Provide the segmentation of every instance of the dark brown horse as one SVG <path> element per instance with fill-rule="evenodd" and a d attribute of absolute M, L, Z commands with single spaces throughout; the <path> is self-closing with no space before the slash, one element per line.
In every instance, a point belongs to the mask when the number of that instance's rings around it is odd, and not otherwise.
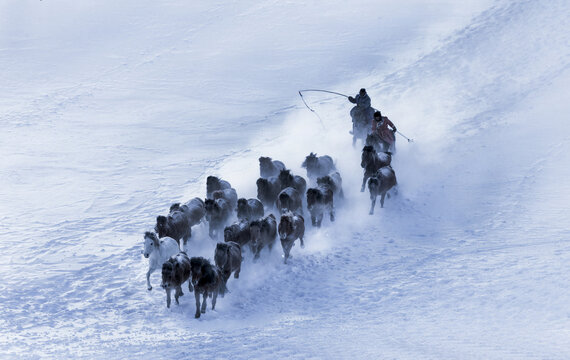
<path fill-rule="evenodd" d="M 364 192 L 365 187 L 367 179 L 375 174 L 381 167 L 388 166 L 391 164 L 391 153 L 377 153 L 372 146 L 364 146 L 362 151 L 361 162 L 361 166 L 364 170 L 364 175 L 362 184 L 361 188 L 361 192 Z"/>
<path fill-rule="evenodd" d="M 206 180 L 206 193 L 207 191 L 206 197 L 211 199 L 212 198 L 212 193 L 217 190 L 221 190 L 230 189 L 231 187 L 230 183 L 215 176 L 208 176 Z"/>
<path fill-rule="evenodd" d="M 319 177 L 327 175 L 331 172 L 336 170 L 333 160 L 330 156 L 326 155 L 317 157 L 317 155 L 311 152 L 306 158 L 304 162 L 302 163 L 302 167 L 307 169 L 307 177 L 312 180 L 315 180 Z"/>
<path fill-rule="evenodd" d="M 211 264 L 208 260 L 201 257 L 192 257 L 190 260 L 192 282 L 194 289 L 196 304 L 196 309 L 195 318 L 199 318 L 201 314 L 206 312 L 207 302 L 207 298 L 211 293 L 212 297 L 212 310 L 214 310 L 216 304 L 218 293 L 223 297 L 227 290 L 222 272 L 222 271 L 215 266 Z M 200 304 L 200 295 L 203 295 L 202 304 Z"/>
<path fill-rule="evenodd" d="M 282 190 L 288 187 L 292 187 L 298 190 L 302 194 L 304 194 L 307 188 L 307 184 L 306 180 L 302 177 L 298 175 L 293 175 L 290 170 L 286 169 L 280 171 L 279 176 L 278 176 Z"/>
<path fill-rule="evenodd" d="M 371 206 L 369 214 L 371 215 L 373 214 L 377 196 L 381 195 L 380 204 L 383 209 L 384 201 L 385 197 L 388 191 L 397 184 L 395 173 L 391 166 L 386 166 L 379 169 L 374 176 L 369 179 L 368 186 L 370 192 Z"/>
<path fill-rule="evenodd" d="M 213 239 L 217 238 L 220 232 L 230 220 L 232 214 L 232 210 L 228 202 L 223 199 L 219 199 L 215 200 L 211 199 L 206 199 L 205 201 L 206 219 L 209 224 L 209 236 Z"/>
<path fill-rule="evenodd" d="M 344 195 L 342 187 L 342 179 L 340 174 L 337 170 L 337 172 L 333 172 L 328 175 L 321 177 L 317 178 L 317 185 L 322 186 L 328 188 L 332 190 L 334 195 L 335 201 L 337 204 L 344 199 Z"/>
<path fill-rule="evenodd" d="M 317 227 L 321 226 L 322 221 L 325 211 L 329 213 L 330 220 L 332 223 L 335 219 L 334 208 L 334 200 L 333 191 L 329 188 L 322 186 L 314 188 L 309 188 L 307 191 L 307 206 L 309 211 L 311 215 L 311 222 L 313 226 Z"/>
<path fill-rule="evenodd" d="M 261 177 L 256 181 L 257 189 L 257 197 L 262 203 L 267 210 L 274 208 L 276 200 L 278 195 L 281 190 L 281 185 L 278 178 L 276 176 L 272 177 L 266 178 Z"/>
<path fill-rule="evenodd" d="M 234 273 L 234 278 L 238 279 L 241 268 L 242 257 L 241 250 L 241 246 L 237 243 L 229 241 L 231 242 L 217 243 L 214 259 L 217 267 L 222 270 L 225 284 L 233 271 Z"/>
<path fill-rule="evenodd" d="M 180 286 L 190 277 L 190 260 L 185 252 L 179 252 L 178 254 L 173 256 L 163 263 L 162 268 L 162 278 L 161 287 L 165 289 L 167 297 L 166 300 L 168 309 L 170 307 L 171 301 L 171 290 L 175 288 L 175 298 L 176 304 L 179 304 L 179 297 L 184 295 Z M 193 291 L 192 285 L 189 281 L 189 292 Z"/>
<path fill-rule="evenodd" d="M 302 196 L 300 192 L 296 189 L 292 187 L 287 187 L 280 192 L 277 198 L 276 203 L 276 207 L 281 214 L 289 210 L 294 212 L 296 211 L 302 214 L 303 213 L 302 202 Z"/>
<path fill-rule="evenodd" d="M 269 251 L 271 251 L 276 239 L 277 231 L 277 225 L 275 216 L 273 214 L 269 214 L 269 215 L 261 219 L 255 220 L 250 223 L 250 229 L 251 245 L 254 255 L 254 259 L 259 258 L 261 250 L 266 246 L 268 247 Z"/>
<path fill-rule="evenodd" d="M 245 220 L 241 220 L 230 225 L 224 228 L 224 242 L 235 242 L 239 244 L 242 248 L 251 241 L 250 230 L 250 225 L 249 221 Z"/>
<path fill-rule="evenodd" d="M 278 231 L 281 243 L 284 253 L 284 263 L 286 264 L 288 259 L 290 256 L 290 252 L 293 246 L 296 239 L 300 239 L 301 247 L 304 248 L 304 241 L 303 239 L 305 231 L 304 218 L 289 211 L 281 216 L 280 222 L 278 227 Z"/>
<path fill-rule="evenodd" d="M 176 240 L 180 244 L 180 239 L 183 239 L 183 249 L 185 249 L 186 243 L 192 236 L 191 227 L 200 223 L 205 214 L 205 203 L 199 198 L 194 198 L 185 204 L 181 205 L 178 203 L 171 205 L 169 215 L 167 216 L 158 216 L 155 227 L 155 231 L 158 235 L 159 238 L 170 237 Z"/>
<path fill-rule="evenodd" d="M 264 216 L 264 206 L 260 200 L 251 198 L 252 199 L 238 198 L 237 212 L 237 216 L 238 220 L 247 220 L 251 221 L 259 219 Z"/>
<path fill-rule="evenodd" d="M 284 163 L 278 160 L 273 160 L 268 157 L 259 157 L 260 169 L 260 175 L 262 178 L 266 178 L 274 176 L 277 176 L 282 169 L 286 169 Z"/>

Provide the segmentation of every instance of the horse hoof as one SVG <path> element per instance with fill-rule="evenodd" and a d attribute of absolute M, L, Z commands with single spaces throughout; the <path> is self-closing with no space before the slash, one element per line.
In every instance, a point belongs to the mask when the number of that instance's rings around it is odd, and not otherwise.
<path fill-rule="evenodd" d="M 206 310 L 205 309 L 200 312 L 202 313 L 206 313 Z"/>
<path fill-rule="evenodd" d="M 198 312 L 195 314 L 195 318 L 200 318 L 200 314 L 201 316 L 200 312 Z"/>
<path fill-rule="evenodd" d="M 148 287 L 147 290 L 150 291 L 152 290 L 152 286 L 150 287 Z"/>

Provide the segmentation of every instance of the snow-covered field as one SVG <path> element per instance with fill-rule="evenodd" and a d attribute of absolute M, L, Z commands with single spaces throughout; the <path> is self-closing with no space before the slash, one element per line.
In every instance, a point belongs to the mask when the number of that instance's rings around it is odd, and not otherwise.
<path fill-rule="evenodd" d="M 0 222 L 0 359 L 63 358 L 377 359 L 570 358 L 570 101 L 570 4 L 566 1 L 390 1 L 214 1 L 197 3 L 177 1 L 56 1 L 8 0 L 0 3 L 0 125 Z M 246 258 L 240 278 L 228 280 L 230 292 L 199 320 L 194 319 L 194 297 L 188 293 L 167 310 L 158 271 L 151 278 L 154 290 L 146 291 L 147 260 L 142 257 L 143 236 L 172 203 L 205 196 L 205 177 L 216 174 L 231 182 L 240 197 L 255 197 L 259 155 L 281 160 L 297 174 L 306 175 L 300 165 L 309 152 L 332 155 L 340 171 L 347 200 L 332 225 L 326 218 L 319 231 L 308 225 L 305 249 L 295 245 L 289 265 L 282 264 L 280 245 L 256 263 Z M 393 164 L 399 182 L 398 192 L 370 217 L 368 193 L 361 193 L 360 148 L 351 147 L 349 104 L 345 98 L 323 93 L 305 93 L 305 98 L 323 122 L 304 106 L 296 91 L 308 88 L 325 89 L 353 95 L 363 86 L 368 89 L 374 107 L 381 109 L 413 143 L 399 137 Z M 206 223 L 196 227 L 189 253 L 213 259 L 214 242 L 208 238 Z"/>

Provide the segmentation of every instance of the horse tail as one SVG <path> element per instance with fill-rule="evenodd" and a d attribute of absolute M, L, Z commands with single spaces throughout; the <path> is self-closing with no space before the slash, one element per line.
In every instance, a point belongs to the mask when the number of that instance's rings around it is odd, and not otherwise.
<path fill-rule="evenodd" d="M 219 280 L 220 278 L 220 283 L 219 288 L 218 290 L 221 297 L 224 297 L 225 293 L 230 291 L 228 290 L 225 282 L 223 278 L 224 277 L 220 275 Z"/>
<path fill-rule="evenodd" d="M 225 297 L 223 296 L 228 292 L 229 292 L 226 285 L 226 280 L 221 269 L 221 268 L 216 266 L 216 270 L 218 277 L 218 292 L 221 297 Z"/>

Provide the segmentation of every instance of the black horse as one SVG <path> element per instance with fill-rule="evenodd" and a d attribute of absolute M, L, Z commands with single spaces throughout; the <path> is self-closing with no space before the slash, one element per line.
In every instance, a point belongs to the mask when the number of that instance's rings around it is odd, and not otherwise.
<path fill-rule="evenodd" d="M 193 257 L 190 259 L 192 283 L 194 285 L 194 289 L 196 304 L 196 309 L 195 318 L 199 318 L 201 314 L 206 312 L 207 302 L 207 298 L 211 293 L 212 297 L 212 310 L 214 310 L 216 304 L 218 293 L 223 297 L 227 290 L 222 272 L 222 271 L 215 266 L 211 264 L 208 260 L 201 257 Z M 203 295 L 202 304 L 200 304 L 200 295 Z"/>
<path fill-rule="evenodd" d="M 216 266 L 221 270 L 224 278 L 224 281 L 226 284 L 232 272 L 234 272 L 234 278 L 238 279 L 241 268 L 242 256 L 241 251 L 241 247 L 238 243 L 232 242 L 225 242 L 223 243 L 219 242 L 216 247 L 214 258 Z"/>

